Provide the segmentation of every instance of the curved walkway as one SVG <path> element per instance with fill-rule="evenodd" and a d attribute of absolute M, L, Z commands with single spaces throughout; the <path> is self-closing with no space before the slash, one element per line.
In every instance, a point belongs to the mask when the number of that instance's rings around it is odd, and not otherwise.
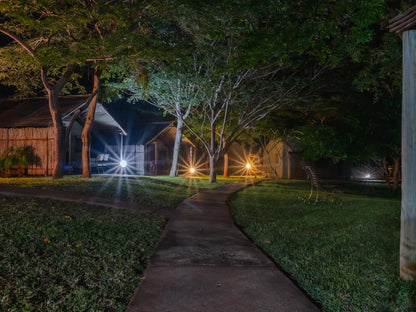
<path fill-rule="evenodd" d="M 266 312 L 304 312 L 320 311 L 252 242 L 248 240 L 234 224 L 226 202 L 230 195 L 246 186 L 242 183 L 234 183 L 215 189 L 201 192 L 183 201 L 170 221 L 144 275 L 144 279 L 136 290 L 127 310 L 129 312 Z"/>

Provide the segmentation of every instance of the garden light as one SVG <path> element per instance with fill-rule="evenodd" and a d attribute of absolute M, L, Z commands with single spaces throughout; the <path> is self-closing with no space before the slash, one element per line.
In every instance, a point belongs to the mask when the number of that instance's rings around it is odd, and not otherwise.
<path fill-rule="evenodd" d="M 127 161 L 125 160 L 121 160 L 120 162 L 120 166 L 123 168 L 125 168 L 127 165 Z"/>
<path fill-rule="evenodd" d="M 246 163 L 245 167 L 247 168 L 245 169 L 250 169 L 251 168 L 251 164 L 250 163 Z"/>
<path fill-rule="evenodd" d="M 371 178 L 371 174 L 367 173 L 365 176 L 366 180 L 367 179 Z"/>
<path fill-rule="evenodd" d="M 195 168 L 191 167 L 190 169 L 190 173 L 193 173 L 191 174 L 195 173 Z"/>

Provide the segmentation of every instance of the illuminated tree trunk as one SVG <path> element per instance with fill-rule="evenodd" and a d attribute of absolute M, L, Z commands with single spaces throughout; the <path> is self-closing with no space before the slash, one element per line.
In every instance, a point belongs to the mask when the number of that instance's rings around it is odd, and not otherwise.
<path fill-rule="evenodd" d="M 177 128 L 174 146 L 174 149 L 172 159 L 172 165 L 171 167 L 169 176 L 173 177 L 177 175 L 177 170 L 179 154 L 181 142 L 183 125 L 183 121 L 179 118 L 177 120 Z"/>
<path fill-rule="evenodd" d="M 228 178 L 229 176 L 229 160 L 228 153 L 225 153 L 224 156 L 224 169 L 223 176 L 224 178 Z"/>
<path fill-rule="evenodd" d="M 57 107 L 58 96 L 55 96 L 52 91 L 49 95 L 49 101 L 50 111 L 54 127 L 54 131 L 55 139 L 54 143 L 55 147 L 53 169 L 52 174 L 52 178 L 55 179 L 63 178 L 64 171 L 63 166 L 65 158 L 65 137 L 66 131 L 64 125 L 63 125 L 61 116 L 55 108 L 50 107 Z"/>
<path fill-rule="evenodd" d="M 82 140 L 82 176 L 86 178 L 91 178 L 90 157 L 90 137 L 92 126 L 94 121 L 94 117 L 97 103 L 99 94 L 100 82 L 100 69 L 96 68 L 94 75 L 94 83 L 91 101 L 90 102 L 86 119 L 81 136 Z"/>
<path fill-rule="evenodd" d="M 215 171 L 216 164 L 215 155 L 209 155 L 210 172 L 209 177 L 209 182 L 216 182 L 216 169 Z"/>
<path fill-rule="evenodd" d="M 224 178 L 228 178 L 229 176 L 229 161 L 228 152 L 226 152 L 225 154 L 224 152 L 223 161 L 224 161 L 223 176 Z M 226 147 L 226 143 L 224 140 L 223 145 L 224 150 Z"/>
<path fill-rule="evenodd" d="M 416 280 L 416 178 L 416 30 L 409 30 L 402 33 L 403 45 L 403 88 L 402 111 L 402 166 L 403 170 L 402 177 L 402 199 L 401 222 L 400 255 L 400 275 L 403 280 Z"/>
<path fill-rule="evenodd" d="M 209 177 L 209 182 L 216 182 L 216 155 L 215 151 L 216 149 L 215 134 L 216 136 L 215 129 L 215 123 L 211 121 L 210 130 L 210 142 L 209 161 L 210 166 Z M 210 119 L 213 120 L 213 118 Z"/>
<path fill-rule="evenodd" d="M 63 166 L 64 163 L 66 150 L 65 149 L 66 131 L 65 127 L 62 122 L 62 117 L 58 109 L 58 104 L 59 94 L 69 79 L 74 70 L 74 66 L 69 64 L 63 74 L 55 85 L 51 85 L 48 81 L 47 76 L 47 69 L 42 67 L 41 72 L 41 76 L 42 82 L 48 94 L 49 108 L 51 116 L 53 122 L 55 137 L 55 147 L 54 156 L 55 156 L 52 175 L 52 179 L 57 179 L 62 178 L 64 173 Z"/>

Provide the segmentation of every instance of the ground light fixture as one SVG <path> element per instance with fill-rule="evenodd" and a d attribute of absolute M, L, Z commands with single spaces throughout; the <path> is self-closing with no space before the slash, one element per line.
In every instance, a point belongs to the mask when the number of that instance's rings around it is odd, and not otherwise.
<path fill-rule="evenodd" d="M 120 165 L 123 169 L 124 168 L 127 166 L 127 161 L 123 159 L 123 160 L 120 161 Z"/>
<path fill-rule="evenodd" d="M 245 169 L 251 169 L 251 164 L 250 163 L 246 163 L 245 167 L 247 168 Z"/>
<path fill-rule="evenodd" d="M 189 169 L 191 174 L 194 174 L 195 172 L 195 168 L 192 167 Z"/>

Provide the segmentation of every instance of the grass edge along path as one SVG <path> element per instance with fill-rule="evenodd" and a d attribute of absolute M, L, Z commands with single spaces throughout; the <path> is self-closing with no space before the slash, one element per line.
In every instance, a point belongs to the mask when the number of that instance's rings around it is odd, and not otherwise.
<path fill-rule="evenodd" d="M 324 312 L 349 311 L 415 311 L 416 288 L 415 283 L 400 281 L 398 268 L 399 256 L 400 200 L 396 198 L 389 198 L 389 194 L 384 191 L 370 192 L 370 196 L 362 195 L 368 190 L 360 190 L 360 195 L 354 195 L 354 188 L 347 188 L 344 194 L 321 194 L 321 201 L 316 204 L 306 201 L 309 191 L 307 182 L 289 182 L 277 184 L 273 182 L 262 182 L 235 195 L 230 202 L 233 217 L 242 230 L 273 259 L 307 293 L 321 305 Z"/>
<path fill-rule="evenodd" d="M 2 249 L 0 256 L 0 311 L 124 311 L 152 254 L 164 227 L 165 219 L 159 216 L 84 204 L 35 198 L 0 196 L 0 245 Z"/>
<path fill-rule="evenodd" d="M 187 178 L 156 179 L 124 176 L 101 176 L 88 179 L 77 177 L 68 177 L 58 180 L 43 177 L 19 178 L 0 178 L 0 185 L 17 192 L 26 193 L 29 197 L 0 195 L 0 246 L 4 247 L 4 252 L 0 253 L 0 311 L 83 311 L 87 310 L 102 311 L 123 311 L 137 286 L 149 259 L 160 236 L 166 220 L 158 216 L 81 203 L 86 199 L 102 203 L 123 203 L 123 209 L 126 203 L 131 202 L 137 204 L 136 210 L 150 206 L 158 208 L 175 208 L 184 199 L 194 194 L 201 189 L 221 186 L 223 183 L 210 184 L 206 181 Z M 38 193 L 60 195 L 56 198 L 78 198 L 82 202 L 73 202 L 48 199 L 30 198 Z"/>
<path fill-rule="evenodd" d="M 55 192 L 64 193 L 82 198 L 97 198 L 114 202 L 128 202 L 149 207 L 168 208 L 176 208 L 182 200 L 198 192 L 198 188 L 184 187 L 170 183 L 166 184 L 160 181 L 145 179 L 132 179 L 127 176 L 99 176 L 88 179 L 77 177 L 66 177 L 62 179 L 54 180 L 50 178 L 41 177 L 19 178 L 0 178 L 0 187 L 3 185 L 9 187 L 38 189 L 50 192 Z"/>

